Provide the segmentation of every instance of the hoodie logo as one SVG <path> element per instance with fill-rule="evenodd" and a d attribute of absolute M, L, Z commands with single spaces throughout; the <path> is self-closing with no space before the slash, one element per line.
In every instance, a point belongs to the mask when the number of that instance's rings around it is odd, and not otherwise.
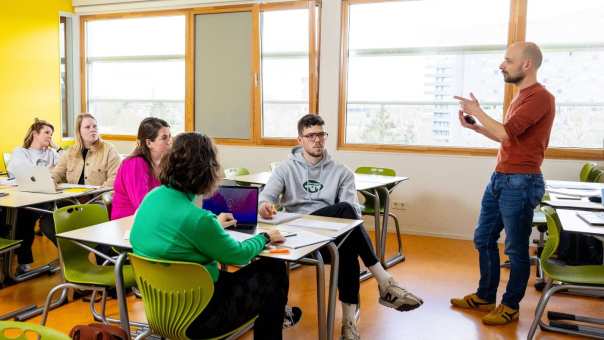
<path fill-rule="evenodd" d="M 316 193 L 323 189 L 323 184 L 315 180 L 307 180 L 307 181 L 303 183 L 303 187 L 305 190 L 307 192 L 313 194 L 311 193 Z"/>

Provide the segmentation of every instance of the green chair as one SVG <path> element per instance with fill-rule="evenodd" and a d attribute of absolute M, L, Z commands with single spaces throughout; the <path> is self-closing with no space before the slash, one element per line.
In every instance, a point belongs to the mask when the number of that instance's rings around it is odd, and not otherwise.
<path fill-rule="evenodd" d="M 589 162 L 584 164 L 580 171 L 580 173 L 579 177 L 581 182 L 594 182 L 597 175 L 597 164 Z"/>
<path fill-rule="evenodd" d="M 45 340 L 70 340 L 71 338 L 67 335 L 53 329 L 39 325 L 30 323 L 13 321 L 0 321 L 0 340 L 26 340 L 34 338 Z M 28 336 L 28 333 L 32 333 L 32 336 Z"/>
<path fill-rule="evenodd" d="M 225 178 L 230 180 L 234 180 L 237 176 L 248 175 L 250 174 L 250 171 L 246 168 L 240 167 L 238 168 L 228 168 L 224 170 Z"/>
<path fill-rule="evenodd" d="M 45 324 L 51 300 L 56 291 L 61 291 L 63 296 L 68 288 L 93 291 L 93 295 L 90 302 L 90 309 L 95 319 L 105 323 L 112 322 L 120 322 L 117 320 L 107 319 L 105 315 L 105 308 L 108 288 L 115 287 L 114 266 L 99 266 L 88 260 L 89 251 L 67 239 L 57 238 L 59 255 L 63 277 L 65 282 L 56 286 L 50 290 L 45 303 L 41 324 Z M 55 228 L 57 234 L 109 221 L 106 207 L 98 204 L 83 204 L 63 207 L 53 213 Z M 124 287 L 131 287 L 135 285 L 135 281 L 131 266 L 125 265 L 123 269 L 124 275 Z M 94 305 L 96 292 L 102 293 L 100 315 L 96 310 Z M 110 257 L 102 256 L 108 260 L 115 263 Z M 87 245 L 92 249 L 96 245 Z"/>
<path fill-rule="evenodd" d="M 397 245 L 398 247 L 398 253 L 393 256 L 391 260 L 387 260 L 388 264 L 391 265 L 404 260 L 402 242 L 398 218 L 393 214 L 389 212 L 388 216 L 394 220 L 395 224 Z M 396 176 L 395 170 L 389 168 L 369 167 L 360 167 L 355 170 L 355 173 L 360 174 L 390 176 Z M 375 210 L 374 206 L 375 202 L 375 194 L 367 191 L 360 191 L 360 192 L 364 198 L 362 213 L 364 215 L 371 215 L 375 216 Z M 377 192 L 380 204 L 379 211 L 380 216 L 384 215 L 385 211 L 385 205 L 386 199 L 397 184 L 390 184 L 384 188 L 380 188 Z M 384 247 L 385 245 L 385 239 L 384 241 Z"/>
<path fill-rule="evenodd" d="M 22 241 L 20 240 L 12 240 L 1 238 L 0 239 L 0 255 L 5 254 L 20 247 Z M 6 258 L 3 260 L 7 260 Z M 1 284 L 0 287 L 1 289 Z"/>
<path fill-rule="evenodd" d="M 10 162 L 11 157 L 11 153 L 5 152 L 3 154 L 3 162 L 4 172 L 7 173 L 8 173 L 8 166 Z"/>
<path fill-rule="evenodd" d="M 604 183 L 604 170 L 596 169 L 595 173 L 594 180 L 593 182 Z"/>
<path fill-rule="evenodd" d="M 548 280 L 543 294 L 536 308 L 535 317 L 529 331 L 527 339 L 532 339 L 538 326 L 545 330 L 555 331 L 577 335 L 586 335 L 583 333 L 579 333 L 574 325 L 555 321 L 550 321 L 550 324 L 544 323 L 541 319 L 546 306 L 552 295 L 560 291 L 579 290 L 586 292 L 603 294 L 604 290 L 604 265 L 591 265 L 569 266 L 555 260 L 553 257 L 558 247 L 560 240 L 561 223 L 556 212 L 552 207 L 545 206 L 541 208 L 547 220 L 548 232 L 548 238 L 540 258 L 541 266 Z M 560 320 L 567 319 L 565 314 L 549 312 L 549 316 L 550 320 Z M 572 316 L 575 320 L 580 321 L 586 318 L 577 316 Z"/>
<path fill-rule="evenodd" d="M 129 257 L 131 261 L 138 286 L 141 291 L 146 315 L 149 325 L 149 329 L 138 336 L 135 340 L 143 339 L 153 333 L 162 337 L 175 340 L 188 339 L 185 332 L 189 326 L 202 312 L 209 302 L 214 292 L 214 284 L 211 276 L 204 266 L 195 263 L 152 259 L 130 253 Z M 212 339 L 221 339 L 241 334 L 251 328 L 256 318 L 253 318 L 238 328 L 228 333 Z"/>

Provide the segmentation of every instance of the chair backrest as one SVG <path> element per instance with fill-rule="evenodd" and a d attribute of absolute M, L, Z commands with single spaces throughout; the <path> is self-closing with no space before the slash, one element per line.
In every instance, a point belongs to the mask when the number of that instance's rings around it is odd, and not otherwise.
<path fill-rule="evenodd" d="M 595 169 L 596 174 L 595 172 L 594 182 L 604 183 L 604 170 L 599 169 Z"/>
<path fill-rule="evenodd" d="M 583 165 L 583 166 L 580 171 L 580 181 L 585 182 L 590 182 L 594 180 L 593 177 L 595 177 L 593 171 L 595 169 L 597 169 L 597 165 L 594 163 L 588 162 Z"/>
<path fill-rule="evenodd" d="M 387 168 L 373 167 L 358 167 L 355 171 L 355 173 L 360 174 L 380 175 L 383 176 L 396 176 L 396 173 L 394 169 Z"/>
<path fill-rule="evenodd" d="M 250 173 L 250 171 L 246 168 L 241 167 L 237 168 L 228 168 L 224 170 L 226 180 L 227 179 L 232 180 L 236 178 L 234 177 L 251 174 Z"/>
<path fill-rule="evenodd" d="M 53 213 L 53 217 L 55 226 L 55 230 L 57 234 L 109 221 L 107 210 L 105 206 L 98 204 L 82 204 L 76 205 L 66 206 L 57 210 Z M 71 268 L 76 268 L 84 262 L 88 263 L 88 255 L 89 251 L 79 246 L 68 240 L 57 238 L 60 259 L 63 266 L 63 273 L 67 281 L 71 281 L 75 278 L 71 276 Z"/>
<path fill-rule="evenodd" d="M 189 326 L 208 304 L 214 292 L 214 284 L 211 276 L 204 266 L 195 263 L 161 260 L 152 259 L 130 253 L 129 258 L 131 262 L 138 287 L 142 294 L 146 316 L 150 327 L 154 333 L 163 337 L 173 339 L 188 339 L 185 332 Z"/>
<path fill-rule="evenodd" d="M 0 340 L 26 340 L 30 339 L 53 340 L 71 340 L 69 336 L 51 328 L 50 328 L 37 324 L 13 321 L 0 321 Z"/>
<path fill-rule="evenodd" d="M 3 162 L 4 168 L 7 172 L 8 171 L 8 167 L 10 162 L 11 157 L 11 153 L 7 152 L 4 152 L 3 155 Z"/>
<path fill-rule="evenodd" d="M 355 173 L 360 174 L 374 175 L 389 176 L 396 176 L 396 173 L 394 169 L 387 168 L 373 167 L 363 166 L 365 167 L 358 167 L 355 171 Z M 367 207 L 372 208 L 374 203 L 374 198 L 365 194 L 361 193 L 365 199 L 363 204 Z M 378 193 L 380 200 L 380 209 L 384 209 L 384 203 L 386 199 L 386 193 L 381 190 Z M 385 187 L 388 189 L 392 188 L 396 184 L 393 184 Z"/>
<path fill-rule="evenodd" d="M 549 260 L 556 252 L 560 242 L 560 236 L 561 224 L 558 216 L 554 208 L 547 206 L 542 206 L 541 210 L 544 214 L 546 219 L 548 230 L 548 237 L 543 250 L 540 256 L 540 262 L 543 269 L 546 274 L 551 273 L 551 269 L 554 265 Z"/>

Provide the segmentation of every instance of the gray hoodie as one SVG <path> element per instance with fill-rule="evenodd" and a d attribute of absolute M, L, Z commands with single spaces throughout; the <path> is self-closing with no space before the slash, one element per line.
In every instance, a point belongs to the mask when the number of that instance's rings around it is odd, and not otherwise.
<path fill-rule="evenodd" d="M 340 202 L 349 202 L 361 217 L 361 211 L 356 192 L 353 172 L 343 165 L 337 163 L 324 151 L 323 159 L 315 165 L 310 165 L 303 156 L 303 150 L 301 146 L 297 146 L 292 149 L 289 159 L 278 166 L 273 172 L 268 182 L 262 191 L 259 198 L 260 203 L 264 202 L 275 203 L 279 202 L 279 195 L 282 195 L 280 203 L 287 212 L 308 214 L 325 207 Z"/>

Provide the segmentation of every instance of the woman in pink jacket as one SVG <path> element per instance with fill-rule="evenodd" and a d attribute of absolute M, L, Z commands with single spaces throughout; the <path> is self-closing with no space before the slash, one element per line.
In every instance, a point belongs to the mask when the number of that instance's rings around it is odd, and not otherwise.
<path fill-rule="evenodd" d="M 147 193 L 160 184 L 158 177 L 160 170 L 160 163 L 163 156 L 170 149 L 172 142 L 170 128 L 167 122 L 158 118 L 150 117 L 144 119 L 139 126 L 137 138 L 137 146 L 130 156 L 124 160 L 118 170 L 114 185 L 114 192 L 111 211 L 111 219 L 115 219 L 127 216 L 133 215 Z"/>

